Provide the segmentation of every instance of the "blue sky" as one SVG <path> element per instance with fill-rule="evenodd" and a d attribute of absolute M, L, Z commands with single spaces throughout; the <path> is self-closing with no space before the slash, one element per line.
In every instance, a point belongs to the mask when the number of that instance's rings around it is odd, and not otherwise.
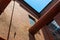
<path fill-rule="evenodd" d="M 28 4 L 34 9 L 38 12 L 40 13 L 42 10 L 53 0 L 23 0 Z"/>

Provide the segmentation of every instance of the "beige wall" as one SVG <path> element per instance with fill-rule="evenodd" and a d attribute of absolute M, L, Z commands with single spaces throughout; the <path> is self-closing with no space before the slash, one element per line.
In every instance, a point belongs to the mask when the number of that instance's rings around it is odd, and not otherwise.
<path fill-rule="evenodd" d="M 37 20 L 35 21 L 39 21 L 38 20 L 25 10 L 17 3 L 19 2 L 15 2 L 15 4 L 13 15 L 12 23 L 9 37 L 9 40 L 31 40 L 32 39 L 33 40 L 34 38 L 31 36 L 30 38 L 29 35 L 28 29 L 32 26 L 30 26 L 29 19 L 28 15 L 30 15 Z M 0 14 L 0 37 L 1 37 L 5 39 L 7 39 L 9 27 L 11 18 L 12 11 L 13 7 L 13 3 L 14 3 L 12 0 L 8 6 L 7 6 L 5 10 L 2 14 L 1 16 Z M 40 29 L 40 33 L 42 34 L 38 34 L 38 32 L 35 36 L 35 39 L 37 40 L 44 40 L 44 37 L 42 31 Z M 16 31 L 16 37 L 14 39 L 14 34 Z"/>
<path fill-rule="evenodd" d="M 11 13 L 12 13 L 12 4 L 11 4 L 12 2 L 8 5 L 8 7 L 5 9 L 5 11 L 2 13 L 2 15 L 0 15 L 0 36 L 3 37 L 4 39 L 7 39 L 8 29 L 9 28 L 10 18 L 11 18 Z M 9 7 L 10 7 L 10 8 Z M 8 8 L 9 8 L 9 9 Z"/>

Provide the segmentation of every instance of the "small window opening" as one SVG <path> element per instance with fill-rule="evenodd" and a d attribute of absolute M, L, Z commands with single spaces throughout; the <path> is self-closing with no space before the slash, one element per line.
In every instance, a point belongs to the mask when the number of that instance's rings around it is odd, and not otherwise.
<path fill-rule="evenodd" d="M 34 18 L 29 15 L 30 26 L 31 25 L 32 27 L 35 23 L 36 22 Z"/>

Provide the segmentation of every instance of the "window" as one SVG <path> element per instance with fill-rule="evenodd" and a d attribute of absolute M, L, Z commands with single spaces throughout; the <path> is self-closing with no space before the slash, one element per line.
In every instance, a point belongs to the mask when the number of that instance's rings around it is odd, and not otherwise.
<path fill-rule="evenodd" d="M 60 27 L 56 21 L 54 20 L 52 23 L 58 28 L 60 28 Z"/>
<path fill-rule="evenodd" d="M 56 30 L 59 28 L 60 28 L 60 27 L 56 21 L 54 19 L 49 25 L 49 27 L 55 31 Z"/>
<path fill-rule="evenodd" d="M 35 23 L 35 19 L 33 18 L 29 15 L 30 26 L 31 25 L 32 27 Z"/>
<path fill-rule="evenodd" d="M 56 21 L 54 19 L 48 26 L 50 27 L 48 27 L 54 37 L 54 39 L 58 40 L 59 39 L 60 40 L 60 27 Z"/>
<path fill-rule="evenodd" d="M 34 9 L 39 13 L 49 4 L 52 0 L 23 0 Z"/>
<path fill-rule="evenodd" d="M 47 10 L 49 10 L 57 1 L 58 0 L 19 0 L 20 2 L 21 7 L 22 7 L 29 12 L 30 12 L 30 15 L 31 13 L 34 17 L 38 18 L 42 17 L 40 16 L 47 12 Z M 48 11 L 48 12 L 49 12 L 50 11 Z"/>

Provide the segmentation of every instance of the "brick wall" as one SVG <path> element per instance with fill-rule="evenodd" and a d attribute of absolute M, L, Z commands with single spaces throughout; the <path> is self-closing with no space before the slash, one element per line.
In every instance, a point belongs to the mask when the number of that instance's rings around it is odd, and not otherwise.
<path fill-rule="evenodd" d="M 18 2 L 15 1 L 14 12 L 13 11 L 12 23 L 9 37 L 9 40 L 44 40 L 44 36 L 42 32 L 43 31 L 40 31 L 41 35 L 37 33 L 35 36 L 33 36 L 28 32 L 30 31 L 28 31 L 31 26 L 30 27 L 29 16 L 27 15 L 31 15 L 36 21 L 39 21 L 28 12 L 20 6 Z M 9 5 L 8 5 L 4 11 L 0 16 L 0 37 L 1 37 L 7 40 L 9 27 L 11 18 L 12 10 L 13 10 L 13 6 L 14 2 L 12 0 Z"/>

